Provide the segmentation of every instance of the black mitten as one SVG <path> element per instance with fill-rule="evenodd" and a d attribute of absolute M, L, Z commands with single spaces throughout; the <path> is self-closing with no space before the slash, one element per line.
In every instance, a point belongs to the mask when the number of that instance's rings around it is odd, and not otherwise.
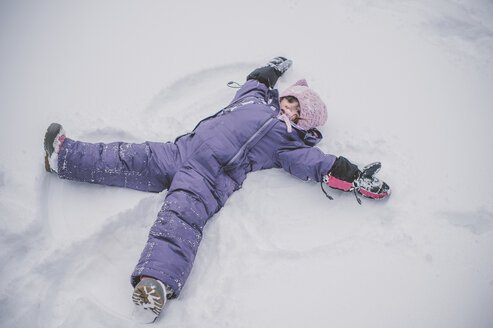
<path fill-rule="evenodd" d="M 382 199 L 388 197 L 390 194 L 390 187 L 383 181 L 375 177 L 375 174 L 381 169 L 381 162 L 376 162 L 366 165 L 361 172 L 357 166 L 342 156 L 337 158 L 328 174 L 323 177 L 323 182 L 333 188 L 345 191 L 354 191 L 359 193 L 366 197 L 376 199 Z M 360 205 L 362 201 L 356 196 Z M 330 198 L 328 194 L 325 194 Z"/>
<path fill-rule="evenodd" d="M 272 59 L 268 64 L 268 66 L 275 68 L 281 75 L 287 71 L 292 65 L 292 60 L 290 60 L 284 57 L 279 56 Z"/>
<path fill-rule="evenodd" d="M 326 178 L 326 182 L 330 187 L 338 189 L 345 191 L 351 191 L 353 188 L 353 183 L 361 174 L 361 172 L 356 165 L 350 162 L 349 160 L 342 156 L 341 156 L 336 159 L 333 165 Z"/>
<path fill-rule="evenodd" d="M 261 67 L 256 69 L 247 76 L 247 80 L 254 79 L 264 84 L 270 88 L 274 87 L 279 77 L 292 66 L 292 61 L 287 59 L 284 57 L 277 57 L 270 60 L 267 66 Z"/>
<path fill-rule="evenodd" d="M 361 194 L 366 197 L 376 199 L 382 199 L 389 196 L 391 191 L 389 185 L 383 181 L 378 179 L 374 175 L 380 170 L 381 166 L 381 162 L 376 162 L 367 165 L 363 169 L 362 173 L 358 179 L 354 183 L 356 190 Z"/>

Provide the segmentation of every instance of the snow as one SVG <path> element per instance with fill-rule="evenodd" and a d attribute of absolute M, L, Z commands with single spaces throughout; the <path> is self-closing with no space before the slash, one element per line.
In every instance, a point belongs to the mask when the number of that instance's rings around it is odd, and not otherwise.
<path fill-rule="evenodd" d="M 50 122 L 61 122 L 71 138 L 87 141 L 167 141 L 192 129 L 198 121 L 225 106 L 236 91 L 225 86 L 228 81 L 242 82 L 250 71 L 279 54 L 293 59 L 293 66 L 278 83 L 280 90 L 303 77 L 328 103 L 330 121 L 321 130 L 325 137 L 319 147 L 326 152 L 345 156 L 362 166 L 378 159 L 384 164 L 379 176 L 391 185 L 394 193 L 388 201 L 377 202 L 365 199 L 360 207 L 352 194 L 330 191 L 336 200 L 328 201 L 316 183 L 303 182 L 278 169 L 250 174 L 243 187 L 207 225 L 193 271 L 180 297 L 168 303 L 156 327 L 477 327 L 493 327 L 493 203 L 491 199 L 493 72 L 493 2 L 485 0 L 329 1 L 307 0 L 174 2 L 168 1 L 20 1 L 0 2 L 0 150 L 0 327 L 141 327 L 131 319 L 132 306 L 129 279 L 166 192 L 153 194 L 61 180 L 44 171 L 43 135 Z"/>

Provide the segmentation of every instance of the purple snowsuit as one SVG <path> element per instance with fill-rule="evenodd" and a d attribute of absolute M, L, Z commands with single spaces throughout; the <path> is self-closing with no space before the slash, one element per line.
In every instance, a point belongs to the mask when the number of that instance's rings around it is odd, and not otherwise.
<path fill-rule="evenodd" d="M 322 176 L 330 170 L 336 158 L 332 155 L 324 154 L 320 149 L 313 146 L 321 140 L 321 134 L 317 131 L 306 131 L 293 124 L 292 132 L 288 134 L 285 122 L 278 118 L 280 110 L 278 91 L 255 80 L 249 80 L 239 89 L 231 103 L 217 114 L 201 121 L 192 132 L 177 138 L 175 142 L 132 144 L 120 142 L 106 144 L 100 143 L 94 144 L 65 139 L 59 156 L 58 171 L 61 178 L 129 188 L 152 192 L 158 192 L 169 189 L 162 207 L 150 231 L 147 242 L 131 278 L 131 283 L 135 286 L 141 276 L 152 276 L 173 288 L 175 297 L 179 295 L 191 270 L 206 222 L 223 206 L 230 195 L 240 188 L 248 172 L 271 168 L 282 168 L 303 180 L 311 179 L 320 182 Z"/>

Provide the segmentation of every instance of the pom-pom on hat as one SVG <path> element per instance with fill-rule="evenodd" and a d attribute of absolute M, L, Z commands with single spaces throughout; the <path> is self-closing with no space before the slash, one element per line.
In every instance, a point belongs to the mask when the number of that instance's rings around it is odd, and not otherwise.
<path fill-rule="evenodd" d="M 298 99 L 300 106 L 300 119 L 297 124 L 297 125 L 306 130 L 324 125 L 326 123 L 328 115 L 326 106 L 318 94 L 308 87 L 307 81 L 304 78 L 289 87 L 280 94 L 280 97 L 294 96 Z"/>

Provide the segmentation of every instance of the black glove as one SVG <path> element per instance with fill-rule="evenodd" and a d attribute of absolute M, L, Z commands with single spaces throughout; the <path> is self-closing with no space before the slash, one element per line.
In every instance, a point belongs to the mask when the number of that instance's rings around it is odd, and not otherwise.
<path fill-rule="evenodd" d="M 247 76 L 247 80 L 254 79 L 264 84 L 270 88 L 274 87 L 279 77 L 292 66 L 292 61 L 287 59 L 284 57 L 277 57 L 270 60 L 267 66 L 261 67 L 256 69 Z"/>
<path fill-rule="evenodd" d="M 330 187 L 347 191 L 351 191 L 353 188 L 353 183 L 361 174 L 361 172 L 357 166 L 344 157 L 341 156 L 337 158 L 328 174 L 328 179 L 327 183 Z"/>
<path fill-rule="evenodd" d="M 382 199 L 388 197 L 390 194 L 390 187 L 384 182 L 375 177 L 375 174 L 381 169 L 381 163 L 377 162 L 371 163 L 364 167 L 362 171 L 354 164 L 342 156 L 337 158 L 328 174 L 324 176 L 322 181 L 333 188 L 345 191 L 354 191 L 359 193 L 366 197 L 376 199 Z M 356 196 L 360 205 L 362 201 Z M 325 194 L 330 198 L 327 193 Z"/>
<path fill-rule="evenodd" d="M 280 75 L 281 75 L 287 71 L 292 65 L 292 60 L 290 60 L 284 57 L 279 56 L 272 59 L 268 64 L 268 66 L 272 67 L 280 73 Z"/>
<path fill-rule="evenodd" d="M 389 185 L 383 181 L 378 179 L 374 175 L 380 170 L 381 166 L 381 162 L 375 162 L 368 165 L 364 167 L 360 177 L 354 181 L 354 185 L 356 190 L 361 194 L 366 197 L 376 199 L 382 199 L 388 197 L 391 193 Z"/>

